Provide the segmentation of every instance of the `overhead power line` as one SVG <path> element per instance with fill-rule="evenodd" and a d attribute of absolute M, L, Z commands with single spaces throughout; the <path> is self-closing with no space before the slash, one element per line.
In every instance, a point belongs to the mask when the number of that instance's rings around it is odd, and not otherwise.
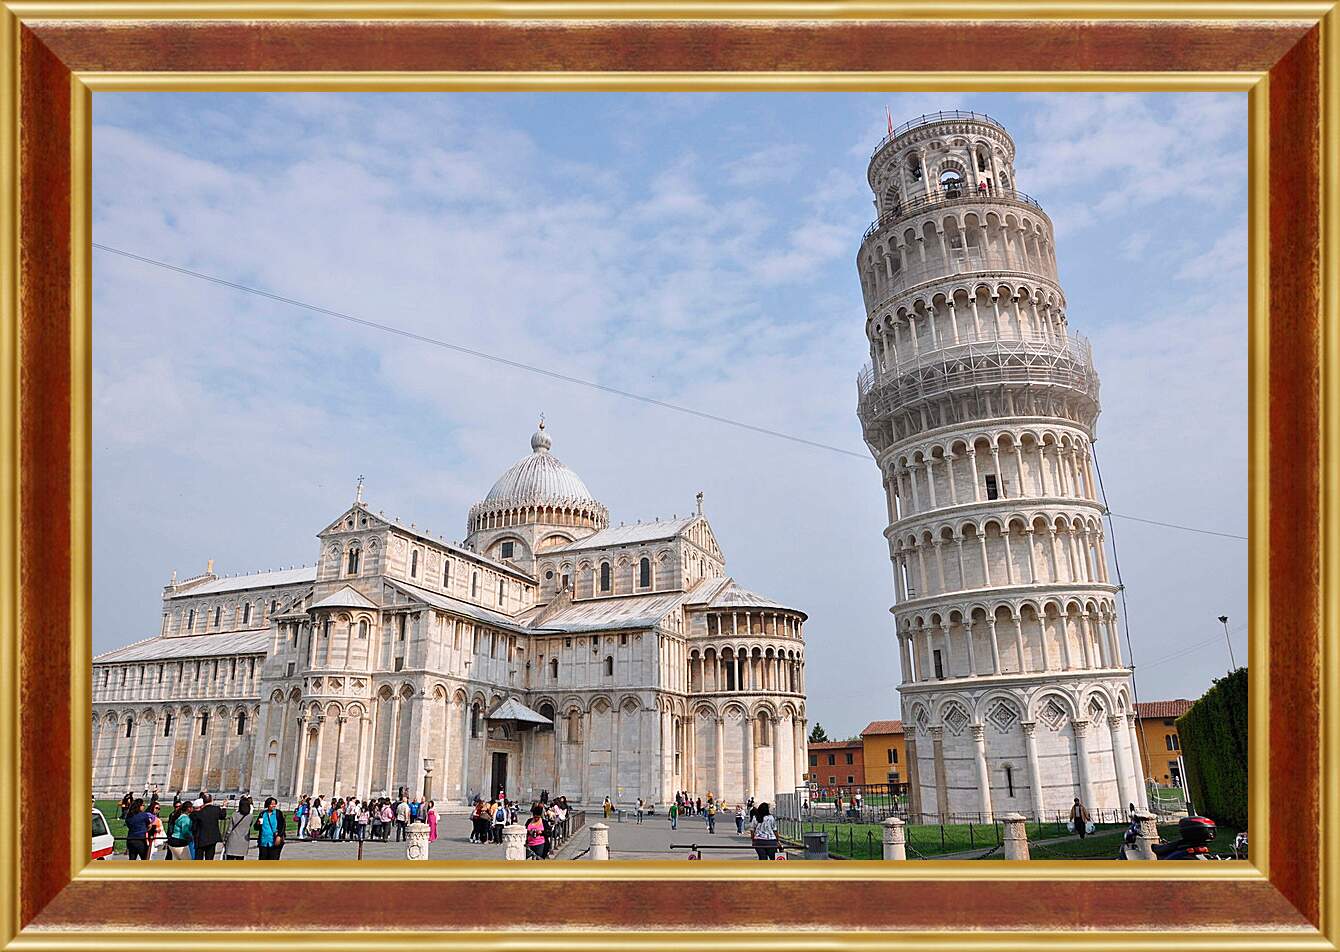
<path fill-rule="evenodd" d="M 155 267 L 364 327 L 586 388 L 764 435 L 862 460 L 869 460 L 869 454 L 805 438 L 781 431 L 607 385 L 602 383 L 436 338 L 307 302 L 97 242 L 92 242 L 93 248 Z M 1246 536 L 1115 513 L 1108 510 L 1108 515 L 1172 529 L 1245 541 Z"/>

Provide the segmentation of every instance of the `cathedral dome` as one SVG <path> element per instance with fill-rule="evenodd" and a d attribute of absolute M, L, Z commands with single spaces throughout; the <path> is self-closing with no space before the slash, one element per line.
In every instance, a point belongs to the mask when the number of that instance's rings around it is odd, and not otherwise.
<path fill-rule="evenodd" d="M 471 508 L 471 530 L 482 527 L 480 517 L 515 510 L 547 509 L 579 512 L 586 518 L 600 524 L 607 524 L 608 515 L 604 506 L 595 499 L 580 477 L 551 453 L 552 441 L 542 421 L 530 441 L 532 452 L 512 466 L 499 477 L 482 501 Z"/>

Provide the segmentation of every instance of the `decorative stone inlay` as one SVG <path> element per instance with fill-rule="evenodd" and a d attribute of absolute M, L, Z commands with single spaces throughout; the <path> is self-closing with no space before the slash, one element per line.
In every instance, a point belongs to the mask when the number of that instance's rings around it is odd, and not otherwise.
<path fill-rule="evenodd" d="M 1053 698 L 1049 698 L 1038 713 L 1038 717 L 1050 730 L 1059 731 L 1064 725 L 1068 716 L 1065 709 Z"/>
<path fill-rule="evenodd" d="M 960 705 L 955 704 L 949 706 L 943 716 L 943 723 L 950 733 L 956 736 L 960 734 L 965 726 L 969 723 L 970 718 Z"/>
<path fill-rule="evenodd" d="M 1009 733 L 1020 718 L 1014 706 L 999 700 L 993 707 L 986 719 L 1001 733 Z"/>

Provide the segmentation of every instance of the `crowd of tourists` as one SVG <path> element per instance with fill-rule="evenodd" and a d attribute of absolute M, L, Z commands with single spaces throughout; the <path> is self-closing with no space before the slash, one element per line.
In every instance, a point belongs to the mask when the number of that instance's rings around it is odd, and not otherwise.
<path fill-rule="evenodd" d="M 179 793 L 174 798 L 170 813 L 164 819 L 162 806 L 155 791 L 147 806 L 144 799 L 127 792 L 120 805 L 120 817 L 127 829 L 126 846 L 129 859 L 145 861 L 160 857 L 165 860 L 215 860 L 221 853 L 223 860 L 242 860 L 246 857 L 252 835 L 255 831 L 260 860 L 277 860 L 284 841 L 286 823 L 274 797 L 267 798 L 262 810 L 254 812 L 251 797 L 242 797 L 235 812 L 229 817 L 206 790 L 198 798 L 184 801 Z"/>
<path fill-rule="evenodd" d="M 288 819 L 272 797 L 266 798 L 263 809 L 255 812 L 252 799 L 243 795 L 231 816 L 205 790 L 194 800 L 175 795 L 168 814 L 155 791 L 146 799 L 129 792 L 120 800 L 120 817 L 126 828 L 126 850 L 130 860 L 189 860 L 243 860 L 254 837 L 261 860 L 278 860 L 285 841 L 392 841 L 407 841 L 409 823 L 426 823 L 430 843 L 438 839 L 439 817 L 434 801 L 410 797 L 402 790 L 398 798 L 326 798 L 320 795 L 301 797 Z M 523 818 L 519 806 L 502 793 L 490 802 L 476 796 L 470 816 L 472 827 L 469 842 L 501 844 L 503 827 L 515 823 L 523 824 L 528 858 L 545 859 L 568 837 L 572 820 L 566 797 L 550 798 L 546 791 Z"/>
<path fill-rule="evenodd" d="M 302 798 L 293 810 L 298 839 L 341 841 L 390 841 L 393 831 L 396 842 L 406 841 L 408 824 L 421 821 L 429 826 L 429 842 L 437 840 L 438 816 L 434 801 L 416 797 L 411 799 L 403 793 L 396 802 L 388 797 L 361 799 L 357 797 L 334 799 L 328 802 L 321 796 Z"/>
<path fill-rule="evenodd" d="M 716 834 L 716 817 L 721 813 L 733 817 L 737 835 L 748 834 L 760 860 L 772 860 L 777 857 L 780 846 L 780 839 L 776 820 L 768 803 L 755 803 L 753 796 L 733 807 L 723 801 L 718 801 L 710 791 L 705 799 L 691 796 L 685 791 L 678 791 L 667 810 L 671 829 L 677 829 L 681 817 L 694 816 L 703 819 L 708 833 Z M 639 819 L 641 823 L 642 801 L 638 801 Z"/>
<path fill-rule="evenodd" d="M 523 817 L 519 805 L 506 797 L 505 793 L 501 791 L 496 799 L 486 801 L 480 797 L 475 798 L 470 815 L 471 827 L 469 842 L 483 844 L 502 844 L 504 827 L 518 823 L 524 825 L 526 854 L 528 859 L 547 859 L 569 835 L 571 823 L 571 812 L 565 796 L 551 799 L 546 791 L 531 804 L 528 814 Z"/>

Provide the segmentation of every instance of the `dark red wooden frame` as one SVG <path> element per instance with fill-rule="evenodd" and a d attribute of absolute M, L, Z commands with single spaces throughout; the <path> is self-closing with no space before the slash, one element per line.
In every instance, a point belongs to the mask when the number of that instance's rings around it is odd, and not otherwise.
<path fill-rule="evenodd" d="M 67 739 L 77 711 L 70 710 L 68 642 L 71 526 L 70 221 L 70 80 L 72 71 L 668 71 L 926 71 L 945 69 L 1093 71 L 1270 71 L 1270 443 L 1288 449 L 1271 455 L 1270 616 L 1288 627 L 1270 637 L 1270 708 L 1269 753 L 1270 774 L 1290 778 L 1286 804 L 1271 812 L 1271 881 L 990 881 L 981 883 L 852 881 L 620 882 L 390 882 L 377 886 L 378 902 L 358 882 L 226 881 L 210 885 L 206 903 L 190 899 L 198 884 L 69 880 L 69 831 L 57 824 L 19 841 L 19 921 L 28 928 L 141 930 L 165 919 L 143 915 L 146 908 L 190 908 L 192 928 L 393 929 L 509 929 L 524 908 L 528 927 L 627 929 L 1066 930 L 1222 929 L 1310 932 L 1319 924 L 1325 871 L 1318 841 L 1321 813 L 1319 393 L 1321 294 L 1320 172 L 1321 44 L 1317 21 L 977 22 L 423 22 L 49 22 L 29 18 L 20 24 L 20 362 L 21 668 L 20 777 L 24 800 L 55 817 L 84 806 L 72 803 Z"/>

